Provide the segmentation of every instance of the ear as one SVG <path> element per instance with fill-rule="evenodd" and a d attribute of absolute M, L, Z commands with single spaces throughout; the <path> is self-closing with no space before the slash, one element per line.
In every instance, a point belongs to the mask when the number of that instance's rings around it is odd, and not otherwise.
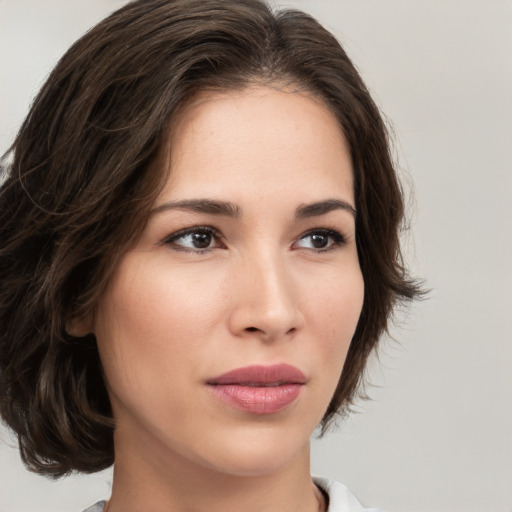
<path fill-rule="evenodd" d="M 79 338 L 87 336 L 93 332 L 93 323 L 92 314 L 85 317 L 75 318 L 70 319 L 66 323 L 66 333 L 72 336 Z"/>

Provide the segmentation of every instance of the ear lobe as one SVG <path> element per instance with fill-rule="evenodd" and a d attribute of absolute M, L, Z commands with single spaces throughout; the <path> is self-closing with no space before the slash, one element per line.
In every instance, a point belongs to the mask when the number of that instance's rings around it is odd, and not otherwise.
<path fill-rule="evenodd" d="M 81 338 L 87 336 L 93 332 L 93 324 L 92 319 L 90 314 L 85 317 L 79 318 L 72 318 L 66 322 L 66 333 L 74 337 Z"/>

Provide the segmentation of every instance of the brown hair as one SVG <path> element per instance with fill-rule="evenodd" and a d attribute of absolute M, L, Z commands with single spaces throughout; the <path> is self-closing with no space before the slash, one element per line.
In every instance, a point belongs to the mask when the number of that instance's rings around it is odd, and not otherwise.
<path fill-rule="evenodd" d="M 274 13 L 264 2 L 257 0 L 137 0 L 126 5 L 88 32 L 63 56 L 40 91 L 9 152 L 3 158 L 4 181 L 0 191 L 0 416 L 17 433 L 22 458 L 30 469 L 57 477 L 73 470 L 93 472 L 112 465 L 114 424 L 94 337 L 74 338 L 65 331 L 68 320 L 89 315 L 107 284 L 116 260 L 140 234 L 163 179 L 156 158 L 167 138 L 170 123 L 178 108 L 204 89 L 232 90 L 256 83 L 293 84 L 320 97 L 336 116 L 349 144 L 354 170 L 358 253 L 365 284 L 364 305 L 339 384 L 322 422 L 324 429 L 336 412 L 345 412 L 357 395 L 367 358 L 385 329 L 396 302 L 416 297 L 420 288 L 407 277 L 400 256 L 399 230 L 403 216 L 402 195 L 390 154 L 386 126 L 359 75 L 337 40 L 309 15 L 292 9 Z"/>

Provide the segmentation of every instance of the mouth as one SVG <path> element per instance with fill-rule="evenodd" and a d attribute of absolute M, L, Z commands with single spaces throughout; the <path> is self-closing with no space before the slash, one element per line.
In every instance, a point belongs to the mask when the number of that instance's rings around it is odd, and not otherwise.
<path fill-rule="evenodd" d="M 235 385 L 238 385 L 248 387 L 275 387 L 289 384 L 291 383 L 279 381 L 277 382 L 266 383 L 258 382 L 242 382 L 238 384 Z"/>
<path fill-rule="evenodd" d="M 284 364 L 264 366 L 256 365 L 235 369 L 205 382 L 213 394 L 223 402 L 237 409 L 254 414 L 274 414 L 285 409 L 297 400 L 307 380 L 305 376 L 298 368 Z"/>

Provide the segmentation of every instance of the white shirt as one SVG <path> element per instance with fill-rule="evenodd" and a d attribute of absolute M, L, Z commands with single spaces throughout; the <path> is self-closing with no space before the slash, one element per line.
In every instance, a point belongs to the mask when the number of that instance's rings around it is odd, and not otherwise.
<path fill-rule="evenodd" d="M 328 479 L 315 477 L 313 480 L 317 486 L 324 490 L 329 497 L 329 504 L 327 512 L 382 512 L 378 509 L 374 508 L 364 508 L 344 484 Z M 82 512 L 103 512 L 106 501 L 100 501 Z"/>
<path fill-rule="evenodd" d="M 329 504 L 327 512 L 383 512 L 376 508 L 364 508 L 357 499 L 345 485 L 333 480 L 318 477 L 314 477 L 313 480 L 316 485 L 325 491 L 329 498 Z"/>

